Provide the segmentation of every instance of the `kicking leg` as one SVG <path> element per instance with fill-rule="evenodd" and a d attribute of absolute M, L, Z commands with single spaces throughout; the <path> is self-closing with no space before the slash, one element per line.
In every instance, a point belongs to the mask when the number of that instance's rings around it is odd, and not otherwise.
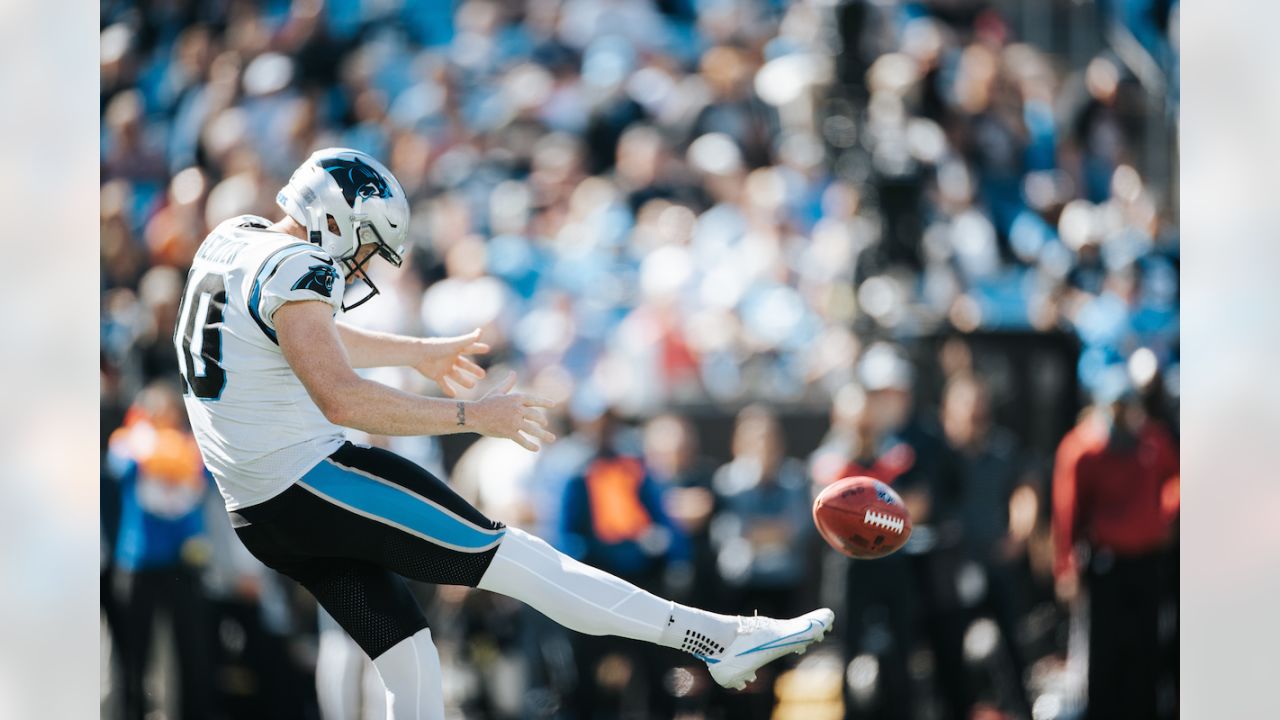
<path fill-rule="evenodd" d="M 523 601 L 565 627 L 590 635 L 616 635 L 683 650 L 708 663 L 713 678 L 724 687 L 742 688 L 754 678 L 756 669 L 770 661 L 791 652 L 802 652 L 829 631 L 835 616 L 825 608 L 788 621 L 759 617 L 733 617 L 706 612 L 654 596 L 620 579 L 565 556 L 540 539 L 513 527 L 508 529 L 478 587 Z"/>
<path fill-rule="evenodd" d="M 588 635 L 614 635 L 705 654 L 720 653 L 737 633 L 738 619 L 685 607 L 653 595 L 629 583 L 560 553 L 540 539 L 515 528 L 508 528 L 506 536 L 477 587 L 517 599 L 533 607 L 565 627 Z"/>

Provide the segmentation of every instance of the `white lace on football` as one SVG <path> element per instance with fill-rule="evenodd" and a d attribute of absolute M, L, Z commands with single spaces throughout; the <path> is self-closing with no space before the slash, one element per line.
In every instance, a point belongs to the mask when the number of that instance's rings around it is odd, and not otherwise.
<path fill-rule="evenodd" d="M 901 533 L 904 528 L 904 521 L 900 519 L 868 509 L 865 514 L 864 521 L 866 524 L 890 530 L 896 533 Z"/>

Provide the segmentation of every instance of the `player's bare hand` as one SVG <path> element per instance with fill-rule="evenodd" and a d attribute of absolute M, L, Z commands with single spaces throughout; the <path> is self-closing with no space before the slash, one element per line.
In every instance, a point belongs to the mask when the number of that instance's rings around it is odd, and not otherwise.
<path fill-rule="evenodd" d="M 511 392 L 516 382 L 516 373 L 512 373 L 486 393 L 475 405 L 478 430 L 488 436 L 509 439 L 531 451 L 538 451 L 542 444 L 553 442 L 556 438 L 548 429 L 548 417 L 544 409 L 555 406 L 553 401 L 533 395 Z"/>
<path fill-rule="evenodd" d="M 478 340 L 482 330 L 478 328 L 470 333 L 460 336 L 428 339 L 423 342 L 423 358 L 413 368 L 436 383 L 448 397 L 457 397 L 458 390 L 474 388 L 486 374 L 485 370 L 466 356 L 488 353 L 491 346 Z"/>

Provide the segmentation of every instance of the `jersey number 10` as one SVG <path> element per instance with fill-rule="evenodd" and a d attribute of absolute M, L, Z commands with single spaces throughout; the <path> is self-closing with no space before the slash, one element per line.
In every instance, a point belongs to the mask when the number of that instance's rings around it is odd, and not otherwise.
<path fill-rule="evenodd" d="M 205 274 L 192 291 L 185 295 L 179 309 L 174 341 L 182 360 L 181 373 L 185 390 L 202 399 L 218 399 L 225 387 L 226 374 L 221 365 L 222 326 L 227 294 L 224 277 L 219 274 Z M 188 301 L 195 305 L 193 313 Z"/>

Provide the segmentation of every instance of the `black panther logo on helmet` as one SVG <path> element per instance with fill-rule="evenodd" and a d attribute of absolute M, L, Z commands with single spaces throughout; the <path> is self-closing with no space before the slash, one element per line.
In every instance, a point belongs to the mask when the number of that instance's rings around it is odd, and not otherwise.
<path fill-rule="evenodd" d="M 341 188 L 344 198 L 350 206 L 354 207 L 354 201 L 358 194 L 364 197 L 374 197 L 387 198 L 391 197 L 391 190 L 385 178 L 375 169 L 359 159 L 335 158 L 320 159 L 318 164 L 332 176 Z"/>

